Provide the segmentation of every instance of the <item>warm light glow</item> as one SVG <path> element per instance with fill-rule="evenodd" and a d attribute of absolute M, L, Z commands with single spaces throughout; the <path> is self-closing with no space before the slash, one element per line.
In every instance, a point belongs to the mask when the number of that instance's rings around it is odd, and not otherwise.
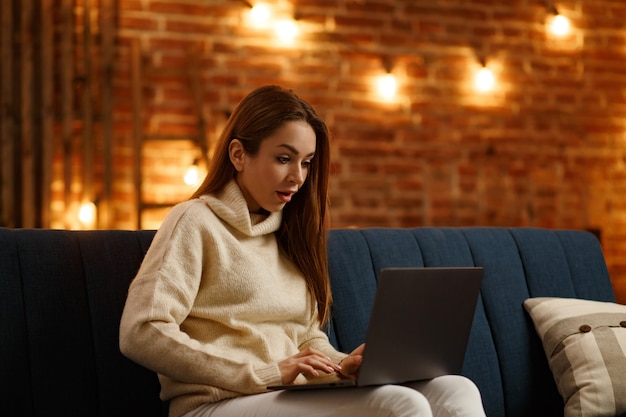
<path fill-rule="evenodd" d="M 249 13 L 249 17 L 251 25 L 258 28 L 264 28 L 268 27 L 271 16 L 271 11 L 268 5 L 261 3 L 257 3 L 250 9 Z"/>
<path fill-rule="evenodd" d="M 281 41 L 281 42 L 289 44 L 293 42 L 299 33 L 299 29 L 297 23 L 293 20 L 289 19 L 285 19 L 276 22 L 274 27 L 276 35 Z"/>
<path fill-rule="evenodd" d="M 196 162 L 188 168 L 185 174 L 184 179 L 185 184 L 192 186 L 198 184 L 200 176 L 199 175 L 199 170 Z"/>
<path fill-rule="evenodd" d="M 397 79 L 393 74 L 389 73 L 384 75 L 380 76 L 376 79 L 376 89 L 377 93 L 380 97 L 386 101 L 391 101 L 395 97 L 397 90 Z"/>
<path fill-rule="evenodd" d="M 96 217 L 96 207 L 95 203 L 91 202 L 86 202 L 81 205 L 79 211 L 78 216 L 80 223 L 84 226 L 90 227 L 94 225 Z"/>
<path fill-rule="evenodd" d="M 550 25 L 550 29 L 553 34 L 557 36 L 564 36 L 568 34 L 570 29 L 570 23 L 568 18 L 560 14 L 553 17 Z"/>
<path fill-rule="evenodd" d="M 488 92 L 494 89 L 495 83 L 495 78 L 491 70 L 483 66 L 476 74 L 475 81 L 475 87 L 477 91 L 482 92 Z"/>
<path fill-rule="evenodd" d="M 569 19 L 561 14 L 557 14 L 557 15 L 553 17 L 550 23 L 550 32 L 557 36 L 564 36 L 568 34 L 570 25 L 569 24 Z"/>

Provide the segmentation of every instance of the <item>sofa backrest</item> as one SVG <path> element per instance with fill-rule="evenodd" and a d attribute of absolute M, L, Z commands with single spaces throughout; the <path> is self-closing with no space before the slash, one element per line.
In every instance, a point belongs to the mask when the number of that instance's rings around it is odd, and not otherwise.
<path fill-rule="evenodd" d="M 81 231 L 0 229 L 0 391 L 3 399 L 0 403 L 0 416 L 87 416 L 91 417 L 150 416 L 163 415 L 156 375 L 133 363 L 120 354 L 118 343 L 119 322 L 128 287 L 154 235 L 153 231 Z"/>
<path fill-rule="evenodd" d="M 549 369 L 541 343 L 522 305 L 525 298 L 543 296 L 572 297 L 605 301 L 615 300 L 608 272 L 599 242 L 591 233 L 580 231 L 556 231 L 532 228 L 469 228 L 362 229 L 336 230 L 329 236 L 330 268 L 334 300 L 331 336 L 340 349 L 348 351 L 363 341 L 380 269 L 389 266 L 407 267 L 412 266 L 484 266 L 483 282 L 462 373 L 472 379 L 481 391 L 486 412 L 491 417 L 563 416 L 563 404 Z"/>
<path fill-rule="evenodd" d="M 158 397 L 159 385 L 155 375 L 123 357 L 118 349 L 118 326 L 128 287 L 154 235 L 154 231 L 71 231 L 24 229 L 0 229 L 0 393 L 0 415 L 27 416 L 107 416 L 167 415 Z M 347 352 L 363 341 L 380 269 L 387 266 L 484 266 L 485 273 L 463 372 L 480 386 L 488 416 L 562 415 L 562 403 L 554 385 L 540 342 L 522 307 L 523 299 L 532 296 L 558 296 L 614 301 L 611 284 L 599 243 L 593 235 L 583 232 L 520 228 L 416 228 L 412 229 L 354 229 L 332 230 L 329 236 L 330 270 L 334 297 L 333 318 L 328 330 L 333 344 Z"/>

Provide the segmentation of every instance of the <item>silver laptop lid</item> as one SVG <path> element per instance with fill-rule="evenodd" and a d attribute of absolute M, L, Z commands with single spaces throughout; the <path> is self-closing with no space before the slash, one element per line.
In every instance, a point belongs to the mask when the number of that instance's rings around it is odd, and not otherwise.
<path fill-rule="evenodd" d="M 385 268 L 381 272 L 366 339 L 366 347 L 357 385 L 375 385 L 428 379 L 447 374 L 457 374 L 461 371 L 481 284 L 483 269 L 479 267 L 446 267 L 442 268 Z"/>

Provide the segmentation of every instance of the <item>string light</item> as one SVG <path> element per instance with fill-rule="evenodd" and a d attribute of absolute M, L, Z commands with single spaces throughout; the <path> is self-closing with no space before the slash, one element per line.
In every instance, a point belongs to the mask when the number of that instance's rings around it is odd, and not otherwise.
<path fill-rule="evenodd" d="M 95 224 L 96 214 L 97 208 L 95 202 L 85 202 L 80 206 L 78 216 L 79 221 L 82 225 L 87 227 L 91 227 Z"/>
<path fill-rule="evenodd" d="M 491 70 L 484 65 L 476 74 L 475 79 L 475 87 L 477 91 L 485 93 L 486 92 L 492 91 L 495 85 L 495 78 Z"/>
<path fill-rule="evenodd" d="M 566 16 L 562 15 L 554 4 L 547 4 L 549 15 L 546 22 L 549 32 L 558 37 L 563 37 L 569 34 L 570 30 L 570 21 Z"/>
<path fill-rule="evenodd" d="M 397 77 L 393 73 L 394 62 L 393 61 L 393 57 L 388 55 L 381 56 L 381 64 L 385 71 L 385 73 L 377 77 L 374 81 L 375 85 L 374 87 L 379 98 L 385 101 L 390 102 L 395 99 L 398 87 Z"/>
<path fill-rule="evenodd" d="M 270 22 L 272 13 L 270 8 L 267 4 L 263 3 L 258 3 L 251 7 L 248 14 L 250 23 L 252 26 L 260 29 L 268 27 Z"/>
<path fill-rule="evenodd" d="M 193 186 L 198 184 L 200 176 L 199 173 L 198 163 L 198 159 L 195 159 L 191 165 L 188 168 L 184 176 L 184 183 L 190 186 Z"/>
<path fill-rule="evenodd" d="M 284 17 L 290 14 L 287 10 L 276 10 L 267 4 L 262 2 L 257 3 L 253 5 L 246 2 L 250 8 L 247 14 L 247 21 L 249 26 L 256 29 L 261 30 L 269 29 L 273 30 L 275 36 L 278 42 L 287 45 L 293 44 L 300 31 L 297 21 L 292 18 Z"/>
<path fill-rule="evenodd" d="M 377 93 L 383 100 L 387 101 L 391 101 L 395 97 L 397 90 L 397 80 L 395 76 L 391 73 L 387 73 L 378 77 L 376 80 L 376 89 Z"/>
<path fill-rule="evenodd" d="M 567 35 L 570 31 L 570 22 L 568 18 L 560 14 L 556 14 L 556 15 L 552 17 L 549 26 L 551 33 L 557 36 L 562 37 Z"/>
<path fill-rule="evenodd" d="M 293 43 L 295 39 L 299 33 L 299 29 L 297 24 L 294 20 L 290 19 L 284 19 L 276 22 L 274 27 L 275 33 L 278 38 L 282 43 L 289 44 Z"/>

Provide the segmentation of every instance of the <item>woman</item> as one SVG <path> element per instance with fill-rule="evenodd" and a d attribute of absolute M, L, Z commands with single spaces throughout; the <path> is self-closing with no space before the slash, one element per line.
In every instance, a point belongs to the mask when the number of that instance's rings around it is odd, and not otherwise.
<path fill-rule="evenodd" d="M 246 416 L 347 415 L 431 416 L 431 407 L 441 415 L 484 415 L 477 388 L 464 377 L 444 377 L 414 385 L 416 389 L 399 386 L 311 392 L 267 392 L 266 386 L 295 383 L 321 378 L 355 378 L 364 346 L 347 355 L 333 349 L 321 327 L 329 318 L 331 299 L 327 265 L 326 229 L 328 205 L 329 134 L 326 126 L 310 105 L 290 91 L 273 85 L 254 90 L 236 107 L 218 141 L 206 179 L 190 200 L 173 207 L 158 231 L 129 291 L 120 327 L 120 348 L 125 355 L 159 374 L 163 399 L 170 401 L 170 417 Z"/>

